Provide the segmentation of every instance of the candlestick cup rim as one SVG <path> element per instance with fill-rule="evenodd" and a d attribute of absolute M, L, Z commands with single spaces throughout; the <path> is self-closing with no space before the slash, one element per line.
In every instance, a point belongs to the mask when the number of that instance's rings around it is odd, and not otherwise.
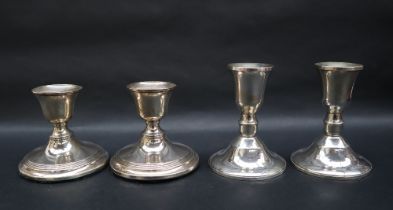
<path fill-rule="evenodd" d="M 62 95 L 73 94 L 80 91 L 82 88 L 82 86 L 71 84 L 52 84 L 48 85 L 44 85 L 36 87 L 32 89 L 33 94 L 38 95 Z"/>
<path fill-rule="evenodd" d="M 339 62 L 333 61 L 329 61 L 327 62 L 321 62 L 315 63 L 315 64 L 319 70 L 336 71 L 358 71 L 363 69 L 363 65 L 361 64 L 346 62 Z"/>
<path fill-rule="evenodd" d="M 171 82 L 159 81 L 144 81 L 142 82 L 136 82 L 128 84 L 127 87 L 130 91 L 135 92 L 156 92 L 169 91 L 175 88 L 176 86 L 177 85 Z"/>
<path fill-rule="evenodd" d="M 272 70 L 273 66 L 272 64 L 262 63 L 231 63 L 227 66 L 233 71 L 250 72 L 254 71 L 267 72 Z"/>

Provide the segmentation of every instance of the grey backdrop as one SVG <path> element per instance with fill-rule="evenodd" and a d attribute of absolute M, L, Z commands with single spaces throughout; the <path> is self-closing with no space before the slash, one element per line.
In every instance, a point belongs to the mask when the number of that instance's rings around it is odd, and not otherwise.
<path fill-rule="evenodd" d="M 391 209 L 393 195 L 391 161 L 393 106 L 391 90 L 393 43 L 393 3 L 389 1 L 304 1 L 275 0 L 261 1 L 157 1 L 90 0 L 80 1 L 41 0 L 36 1 L 16 0 L 5 0 L 0 2 L 0 91 L 2 98 L 0 113 L 0 157 L 3 165 L 0 171 L 0 209 L 68 209 L 72 208 L 87 209 L 129 208 L 136 209 L 234 209 L 242 208 L 264 209 Z M 53 83 L 75 83 L 84 87 L 77 101 L 75 113 L 70 125 L 79 138 L 99 143 L 112 154 L 127 144 L 135 142 L 144 124 L 136 115 L 134 104 L 125 87 L 127 83 L 142 80 L 167 80 L 178 84 L 170 103 L 169 112 L 161 124 L 171 139 L 190 145 L 201 155 L 200 169 L 189 176 L 170 181 L 151 183 L 132 182 L 117 178 L 107 168 L 102 172 L 77 181 L 54 184 L 43 184 L 27 181 L 18 176 L 17 165 L 25 153 L 46 142 L 51 128 L 43 117 L 38 103 L 29 90 L 35 86 Z M 351 105 L 345 111 L 345 135 L 355 150 L 370 159 L 376 167 L 369 177 L 357 182 L 339 182 L 311 177 L 296 171 L 289 161 L 290 152 L 309 144 L 320 135 L 325 108 L 321 106 L 321 78 L 312 63 L 332 60 L 356 62 L 366 65 L 357 81 Z M 207 160 L 212 153 L 227 145 L 236 134 L 239 114 L 234 101 L 233 78 L 226 65 L 231 62 L 267 62 L 275 65 L 267 86 L 266 101 L 259 113 L 260 135 L 269 147 L 286 158 L 288 167 L 284 175 L 276 180 L 267 183 L 234 181 L 217 176 L 208 169 Z"/>

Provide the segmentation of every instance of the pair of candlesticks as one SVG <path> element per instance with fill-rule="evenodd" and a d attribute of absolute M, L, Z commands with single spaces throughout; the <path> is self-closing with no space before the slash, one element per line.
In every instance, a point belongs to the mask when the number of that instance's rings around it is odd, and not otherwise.
<path fill-rule="evenodd" d="M 126 146 L 116 153 L 110 160 L 110 165 L 114 173 L 124 178 L 140 180 L 157 180 L 173 178 L 189 173 L 197 167 L 199 160 L 198 154 L 189 147 L 182 144 L 169 141 L 159 125 L 160 120 L 165 114 L 171 93 L 176 85 L 170 82 L 152 81 L 131 83 L 127 86 L 134 98 L 138 113 L 146 122 L 146 128 L 142 133 L 138 143 Z M 98 145 L 88 142 L 77 140 L 73 134 L 67 127 L 67 123 L 72 115 L 75 98 L 82 87 L 69 84 L 56 84 L 37 87 L 32 90 L 39 100 L 44 115 L 54 126 L 53 132 L 49 138 L 48 145 L 36 149 L 27 154 L 19 164 L 19 170 L 22 175 L 27 178 L 40 181 L 57 181 L 73 179 L 87 175 L 102 169 L 107 163 L 109 156 L 107 152 Z M 357 179 L 366 175 L 372 170 L 372 165 L 368 160 L 354 152 L 340 133 L 343 127 L 342 112 L 346 104 L 350 100 L 355 81 L 359 72 L 364 67 L 360 64 L 341 62 L 322 62 L 316 64 L 322 77 L 323 95 L 323 101 L 328 109 L 324 124 L 324 134 L 309 147 L 294 152 L 291 156 L 292 163 L 301 171 L 311 175 L 340 179 Z M 210 157 L 209 164 L 215 173 L 226 177 L 249 180 L 263 180 L 273 178 L 283 173 L 286 167 L 286 161 L 275 153 L 270 151 L 256 135 L 258 126 L 256 116 L 256 112 L 263 102 L 266 83 L 273 66 L 268 64 L 258 63 L 235 63 L 229 65 L 235 78 L 236 88 L 236 101 L 241 110 L 240 127 L 240 135 L 232 141 L 228 147 L 217 152 Z"/>

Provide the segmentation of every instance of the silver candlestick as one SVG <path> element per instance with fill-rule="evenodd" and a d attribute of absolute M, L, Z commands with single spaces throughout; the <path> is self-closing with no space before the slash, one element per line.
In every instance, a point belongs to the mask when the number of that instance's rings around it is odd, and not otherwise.
<path fill-rule="evenodd" d="M 328 108 L 324 123 L 324 134 L 310 146 L 306 148 L 298 150 L 291 155 L 291 160 L 296 167 L 301 171 L 316 176 L 340 179 L 354 179 L 362 177 L 366 175 L 371 171 L 372 167 L 371 163 L 363 157 L 358 155 L 354 152 L 346 141 L 341 135 L 341 131 L 343 127 L 342 112 L 346 104 L 350 101 L 354 84 L 359 72 L 364 67 L 360 64 L 349 63 L 343 62 L 322 62 L 316 64 L 322 77 L 323 95 L 323 102 Z"/>
<path fill-rule="evenodd" d="M 284 159 L 278 155 L 270 151 L 259 139 L 256 134 L 258 126 L 256 117 L 256 113 L 260 105 L 263 103 L 265 88 L 269 73 L 272 69 L 273 65 L 258 63 L 236 63 L 228 65 L 232 71 L 235 78 L 236 86 L 236 101 L 241 110 L 240 127 L 240 135 L 225 149 L 219 151 L 210 157 L 209 164 L 215 173 L 227 177 L 241 179 L 247 179 L 262 180 L 275 177 L 283 173 L 286 167 L 286 163 Z"/>
<path fill-rule="evenodd" d="M 41 181 L 57 181 L 73 179 L 95 172 L 103 168 L 107 162 L 108 158 L 108 153 L 99 146 L 89 142 L 80 141 L 76 139 L 72 132 L 68 129 L 67 124 L 73 113 L 74 103 L 77 96 L 82 87 L 70 84 L 55 84 L 42 86 L 35 88 L 32 91 L 39 100 L 43 113 L 47 120 L 53 124 L 54 128 L 47 145 L 42 147 L 37 148 L 26 155 L 20 163 L 19 168 L 20 174 L 26 178 Z"/>
<path fill-rule="evenodd" d="M 123 148 L 112 157 L 110 164 L 115 174 L 128 179 L 145 180 L 157 180 L 173 178 L 186 174 L 192 171 L 197 167 L 199 160 L 198 155 L 189 147 L 179 143 L 173 143 L 169 141 L 164 132 L 159 125 L 160 120 L 164 116 L 167 109 L 169 99 L 172 91 L 176 85 L 168 82 L 152 81 L 132 83 L 127 86 L 131 93 L 134 97 L 138 113 L 146 122 L 146 128 L 142 133 L 138 143 L 129 145 Z"/>

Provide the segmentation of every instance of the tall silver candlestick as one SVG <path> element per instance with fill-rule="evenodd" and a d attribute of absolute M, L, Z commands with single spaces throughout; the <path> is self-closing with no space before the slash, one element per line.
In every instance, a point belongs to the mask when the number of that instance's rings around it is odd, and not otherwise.
<path fill-rule="evenodd" d="M 292 154 L 291 159 L 293 163 L 299 170 L 312 175 L 340 179 L 354 179 L 362 177 L 369 173 L 372 168 L 371 163 L 363 157 L 358 155 L 354 152 L 341 134 L 343 126 L 342 113 L 345 106 L 351 99 L 354 84 L 359 72 L 364 67 L 360 64 L 349 63 L 343 62 L 322 62 L 316 64 L 322 77 L 323 97 L 323 102 L 327 107 L 327 113 L 324 122 L 324 134 L 310 146 L 306 148 L 298 150 Z"/>
<path fill-rule="evenodd" d="M 256 63 L 235 63 L 228 66 L 232 71 L 235 79 L 236 87 L 236 101 L 241 110 L 240 127 L 240 135 L 232 141 L 232 143 L 226 149 L 222 149 L 210 157 L 209 164 L 215 173 L 227 177 L 241 179 L 248 179 L 263 180 L 278 176 L 284 172 L 286 165 L 285 159 L 270 151 L 259 139 L 256 134 L 258 127 L 256 115 L 257 110 L 263 102 L 265 89 L 268 76 L 273 66 L 268 64 Z"/>

